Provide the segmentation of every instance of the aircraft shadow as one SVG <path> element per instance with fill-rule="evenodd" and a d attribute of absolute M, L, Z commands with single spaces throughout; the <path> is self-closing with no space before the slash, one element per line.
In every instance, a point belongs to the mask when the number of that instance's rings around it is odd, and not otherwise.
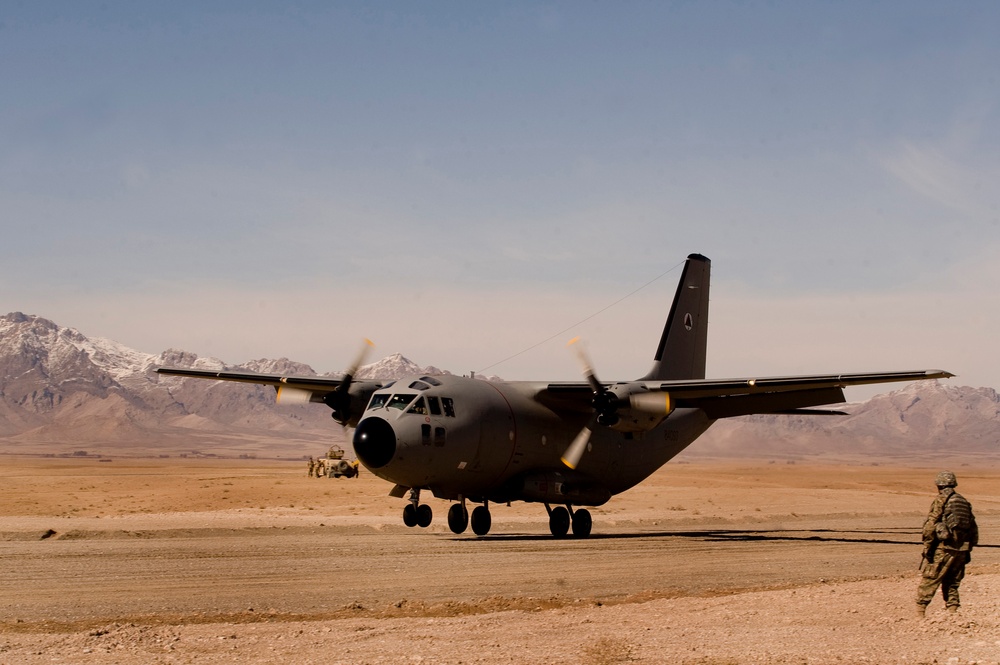
<path fill-rule="evenodd" d="M 642 539 L 686 539 L 707 542 L 744 542 L 753 541 L 772 542 L 785 541 L 858 543 L 896 545 L 922 545 L 919 533 L 909 529 L 903 530 L 884 529 L 878 530 L 820 529 L 773 529 L 757 530 L 735 529 L 716 529 L 673 531 L 648 531 L 628 533 L 592 533 L 586 541 Z M 532 541 L 570 542 L 581 540 L 571 537 L 555 540 L 550 534 L 498 533 L 481 537 L 476 540 L 521 542 Z M 981 544 L 976 548 L 1000 548 L 1000 545 Z M 469 540 L 467 535 L 452 537 L 456 541 Z"/>

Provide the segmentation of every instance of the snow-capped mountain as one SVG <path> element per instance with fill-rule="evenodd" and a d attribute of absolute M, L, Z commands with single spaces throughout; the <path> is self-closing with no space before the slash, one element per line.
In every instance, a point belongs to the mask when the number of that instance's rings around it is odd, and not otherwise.
<path fill-rule="evenodd" d="M 421 367 L 401 354 L 397 353 L 386 357 L 376 362 L 359 367 L 357 378 L 362 379 L 394 379 L 402 376 L 414 374 L 421 374 L 434 375 L 449 374 L 451 373 L 432 366 Z"/>
<path fill-rule="evenodd" d="M 277 407 L 271 387 L 166 377 L 155 374 L 155 367 L 168 366 L 215 370 L 236 370 L 315 377 L 317 373 L 309 366 L 286 358 L 253 360 L 238 366 L 173 348 L 157 354 L 144 353 L 105 338 L 87 338 L 76 329 L 62 327 L 46 319 L 17 312 L 0 316 L 0 435 L 21 442 L 124 442 L 137 443 L 191 438 L 193 434 L 209 432 L 256 441 L 268 435 L 322 440 L 325 445 L 343 435 L 339 427 L 334 427 L 327 410 L 321 406 Z M 442 374 L 436 367 L 422 368 L 398 353 L 361 368 L 359 375 L 370 378 L 395 378 L 405 373 Z"/>

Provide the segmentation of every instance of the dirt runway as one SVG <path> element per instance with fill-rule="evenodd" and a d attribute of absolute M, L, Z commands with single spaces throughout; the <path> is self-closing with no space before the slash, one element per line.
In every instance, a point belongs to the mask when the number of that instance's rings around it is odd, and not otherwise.
<path fill-rule="evenodd" d="M 242 662 L 360 662 L 397 662 L 401 654 L 432 662 L 656 662 L 668 656 L 678 662 L 837 662 L 840 658 L 836 638 L 822 656 L 797 637 L 774 643 L 754 622 L 765 610 L 737 610 L 741 603 L 758 602 L 787 620 L 810 616 L 811 625 L 833 629 L 847 616 L 874 603 L 886 637 L 909 622 L 919 554 L 919 525 L 932 497 L 933 470 L 848 465 L 796 466 L 750 462 L 669 465 L 648 482 L 595 511 L 594 535 L 587 540 L 551 539 L 541 505 L 495 506 L 493 531 L 486 538 L 451 534 L 443 523 L 446 503 L 430 499 L 438 517 L 429 529 L 406 529 L 396 514 L 403 502 L 385 496 L 387 485 L 371 477 L 354 480 L 309 479 L 297 465 L 275 462 L 119 460 L 109 464 L 51 459 L 9 459 L 2 466 L 0 533 L 0 662 L 226 662 L 229 647 L 239 645 Z M 993 611 L 982 594 L 1000 580 L 997 516 L 1000 512 L 1000 470 L 984 468 L 959 471 L 961 487 L 974 503 L 984 535 L 964 589 L 980 587 L 962 611 Z M 977 616 L 972 625 L 944 625 L 978 662 L 1000 662 L 1000 627 L 994 617 Z M 357 649 L 323 661 L 292 647 L 295 634 L 323 645 L 325 631 L 353 631 Z M 696 619 L 662 619 L 670 626 L 691 624 L 690 633 L 659 645 L 655 623 L 627 640 L 620 637 L 657 614 L 671 616 L 692 602 L 705 603 Z M 542 624 L 554 631 L 526 641 L 493 638 L 537 629 Z M 568 620 L 577 636 L 568 651 L 557 628 Z M 233 644 L 201 638 L 203 632 L 230 634 Z M 901 646 L 883 648 L 872 642 L 872 653 L 901 654 Z M 685 643 L 702 646 L 684 656 Z M 923 648 L 909 636 L 905 648 Z M 751 643 L 732 638 L 742 630 Z"/>

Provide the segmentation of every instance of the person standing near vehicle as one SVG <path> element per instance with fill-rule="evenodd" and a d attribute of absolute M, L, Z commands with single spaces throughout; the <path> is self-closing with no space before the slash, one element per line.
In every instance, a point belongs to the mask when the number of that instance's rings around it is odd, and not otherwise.
<path fill-rule="evenodd" d="M 957 480 L 955 474 L 950 471 L 942 471 L 937 475 L 936 482 L 939 492 L 933 502 L 923 526 L 923 540 L 924 546 L 921 567 L 922 580 L 917 593 L 917 615 L 922 618 L 939 585 L 948 611 L 956 612 L 960 606 L 959 587 L 973 548 L 978 544 L 978 529 L 970 502 L 955 491 Z"/>

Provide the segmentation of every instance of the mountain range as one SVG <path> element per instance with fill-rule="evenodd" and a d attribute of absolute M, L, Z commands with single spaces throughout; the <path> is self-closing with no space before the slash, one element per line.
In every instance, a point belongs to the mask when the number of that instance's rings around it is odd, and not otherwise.
<path fill-rule="evenodd" d="M 41 317 L 16 312 L 0 316 L 0 453 L 56 454 L 256 456 L 295 458 L 322 453 L 332 444 L 347 445 L 345 433 L 322 405 L 276 406 L 271 387 L 159 376 L 154 369 L 166 366 L 317 376 L 310 366 L 286 358 L 255 360 L 236 365 L 171 348 L 158 354 L 140 352 L 105 338 L 92 338 Z M 978 456 L 1000 453 L 1000 398 L 992 388 L 975 388 L 928 381 L 912 383 L 864 402 L 843 405 L 848 416 L 752 416 L 719 421 L 683 454 L 692 456 L 745 457 L 851 456 L 933 458 L 950 455 Z M 357 377 L 388 379 L 411 373 L 440 374 L 448 372 L 434 367 L 421 367 L 398 353 L 361 368 Z"/>

